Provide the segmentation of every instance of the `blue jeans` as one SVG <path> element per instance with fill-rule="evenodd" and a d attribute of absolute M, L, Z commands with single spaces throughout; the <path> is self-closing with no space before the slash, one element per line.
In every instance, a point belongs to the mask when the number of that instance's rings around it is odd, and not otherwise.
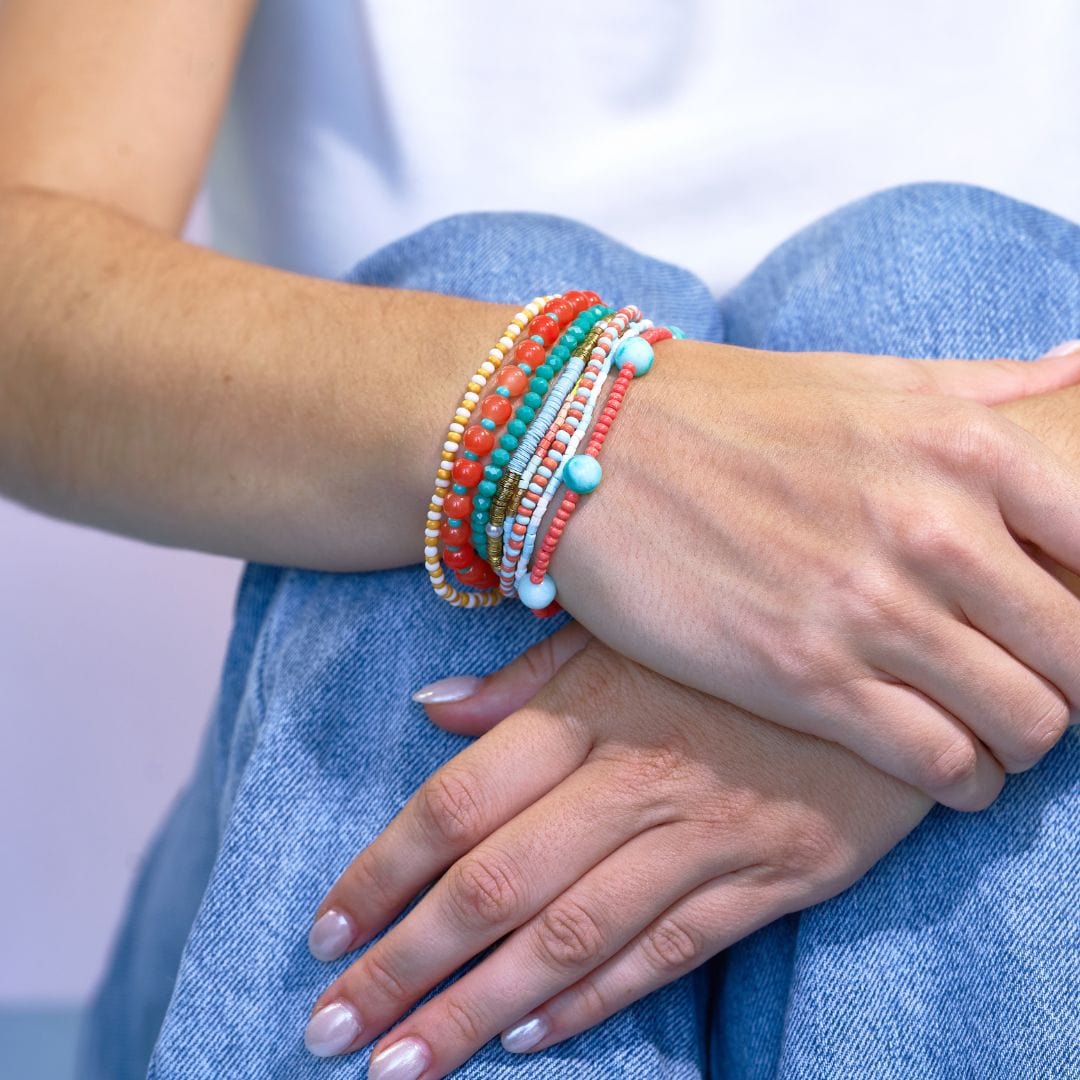
<path fill-rule="evenodd" d="M 84 1034 L 82 1078 L 277 1078 L 323 1080 L 363 1075 L 364 1054 L 324 1062 L 308 1055 L 300 1040 L 310 1005 L 343 961 L 327 967 L 309 957 L 304 940 L 314 906 L 348 860 L 380 831 L 420 782 L 466 743 L 429 725 L 409 691 L 442 675 L 491 672 L 556 627 L 513 604 L 477 613 L 454 610 L 433 596 L 422 568 L 341 576 L 251 564 L 243 575 L 220 694 L 193 781 L 178 800 L 141 870 L 123 930 Z M 1011 779 L 995 806 L 975 816 L 938 809 L 860 882 L 837 898 L 763 929 L 693 974 L 644 999 L 593 1030 L 537 1056 L 512 1057 L 493 1042 L 459 1072 L 462 1077 L 673 1078 L 1080 1077 L 1080 739 L 1075 728 L 1036 770 Z M 893 189 L 842 208 L 778 248 L 746 281 L 718 302 L 698 279 L 565 219 L 525 214 L 464 215 L 443 220 L 372 255 L 354 270 L 351 280 L 515 302 L 543 289 L 594 288 L 611 302 L 635 302 L 659 322 L 677 323 L 692 337 L 776 350 L 834 350 L 928 356 L 1032 356 L 1080 330 L 1080 228 L 1047 213 L 971 186 L 928 184 Z"/>

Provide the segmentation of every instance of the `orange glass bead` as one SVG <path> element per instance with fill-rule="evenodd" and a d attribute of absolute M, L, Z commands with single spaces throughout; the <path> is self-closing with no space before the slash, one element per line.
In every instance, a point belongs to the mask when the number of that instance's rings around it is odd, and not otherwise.
<path fill-rule="evenodd" d="M 529 379 L 521 368 L 515 365 L 503 367 L 497 378 L 497 384 L 506 388 L 514 398 L 525 393 L 529 383 Z"/>
<path fill-rule="evenodd" d="M 440 530 L 440 535 L 446 545 L 459 546 L 466 544 L 469 540 L 471 536 L 471 530 L 467 524 L 452 526 L 445 521 Z"/>
<path fill-rule="evenodd" d="M 483 478 L 483 465 L 478 461 L 474 461 L 462 457 L 455 462 L 452 471 L 452 477 L 455 482 L 467 487 L 476 487 Z"/>
<path fill-rule="evenodd" d="M 533 369 L 544 363 L 546 356 L 545 347 L 527 337 L 517 343 L 514 353 L 514 362 L 527 364 Z"/>
<path fill-rule="evenodd" d="M 474 425 L 465 430 L 463 444 L 467 450 L 480 455 L 489 453 L 494 445 L 495 438 L 492 432 L 479 425 Z M 460 517 L 464 515 L 451 515 Z"/>
<path fill-rule="evenodd" d="M 481 405 L 481 415 L 497 424 L 504 424 L 510 418 L 512 407 L 509 401 L 504 396 L 493 394 L 485 398 Z"/>
<path fill-rule="evenodd" d="M 559 320 L 554 316 L 542 314 L 531 320 L 525 329 L 525 333 L 528 337 L 539 336 L 547 347 L 553 345 L 559 334 Z"/>
<path fill-rule="evenodd" d="M 466 519 L 471 513 L 473 508 L 472 497 L 464 494 L 452 493 L 445 497 L 443 509 L 446 516 L 459 519 Z"/>

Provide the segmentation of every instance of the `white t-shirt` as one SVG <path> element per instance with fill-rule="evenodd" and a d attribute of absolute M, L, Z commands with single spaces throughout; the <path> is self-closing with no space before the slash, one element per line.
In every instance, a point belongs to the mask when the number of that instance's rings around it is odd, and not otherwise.
<path fill-rule="evenodd" d="M 340 273 L 362 255 L 441 216 L 464 210 L 536 209 L 576 217 L 639 249 L 691 268 L 718 291 L 732 285 L 787 235 L 843 203 L 891 185 L 918 180 L 959 180 L 985 185 L 1080 221 L 1080 93 L 1076 62 L 1080 9 L 1076 0 L 690 0 L 548 1 L 528 6 L 489 0 L 261 0 L 211 167 L 209 205 L 213 242 L 225 251 L 318 276 Z"/>

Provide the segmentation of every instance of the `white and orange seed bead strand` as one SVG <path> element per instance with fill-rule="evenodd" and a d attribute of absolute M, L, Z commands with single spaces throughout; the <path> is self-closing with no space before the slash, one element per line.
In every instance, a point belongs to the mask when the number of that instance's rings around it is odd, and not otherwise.
<path fill-rule="evenodd" d="M 448 579 L 441 559 L 440 528 L 446 491 L 453 485 L 451 470 L 472 412 L 476 408 L 487 381 L 496 373 L 521 332 L 531 319 L 537 316 L 547 302 L 560 294 L 552 294 L 535 298 L 515 315 L 468 383 L 466 390 L 449 426 L 440 456 L 434 489 L 428 509 L 425 530 L 424 564 L 434 590 L 438 596 L 457 607 L 470 608 L 493 606 L 503 600 L 499 588 L 472 592 L 457 589 Z"/>

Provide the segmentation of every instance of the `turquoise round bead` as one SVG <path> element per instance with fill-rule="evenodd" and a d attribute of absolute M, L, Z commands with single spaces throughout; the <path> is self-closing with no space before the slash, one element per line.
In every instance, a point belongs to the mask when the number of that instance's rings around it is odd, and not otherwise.
<path fill-rule="evenodd" d="M 482 510 L 474 510 L 471 516 L 472 523 L 482 526 L 486 523 L 486 516 Z"/>
<path fill-rule="evenodd" d="M 519 442 L 518 438 L 510 434 L 504 434 L 500 440 L 500 447 L 510 452 L 516 450 Z M 499 471 L 501 476 L 501 469 Z"/>
<path fill-rule="evenodd" d="M 530 382 L 530 391 L 539 395 L 546 393 L 549 388 L 549 384 L 547 380 L 535 377 Z"/>
<path fill-rule="evenodd" d="M 565 464 L 563 474 L 563 481 L 570 490 L 579 493 L 587 493 L 593 491 L 599 484 L 602 478 L 602 468 L 597 458 L 585 453 L 572 456 Z"/>
<path fill-rule="evenodd" d="M 522 400 L 524 405 L 535 409 L 540 407 L 544 401 L 542 395 L 531 391 L 525 394 Z"/>
<path fill-rule="evenodd" d="M 494 393 L 501 396 L 505 398 L 509 398 L 511 396 L 508 388 L 504 386 L 499 386 L 495 388 Z"/>
<path fill-rule="evenodd" d="M 622 339 L 616 349 L 612 359 L 613 363 L 621 369 L 628 362 L 634 366 L 635 377 L 645 374 L 651 368 L 654 357 L 652 346 L 639 336 Z"/>
<path fill-rule="evenodd" d="M 476 453 L 468 450 L 462 451 L 462 455 L 465 459 L 473 461 L 478 461 L 479 457 Z"/>
<path fill-rule="evenodd" d="M 539 584 L 534 584 L 530 578 L 525 578 L 518 586 L 517 592 L 519 598 L 524 605 L 534 610 L 542 609 L 548 606 L 555 598 L 557 590 L 555 582 L 550 575 L 546 575 Z"/>
<path fill-rule="evenodd" d="M 563 364 L 570 358 L 570 349 L 561 344 L 555 346 L 552 350 L 549 356 L 549 360 L 556 360 Z"/>
<path fill-rule="evenodd" d="M 464 495 L 468 494 L 469 489 L 464 485 L 456 483 L 452 485 L 452 490 L 454 494 Z"/>
<path fill-rule="evenodd" d="M 484 468 L 483 473 L 485 479 L 497 482 L 501 478 L 502 470 L 495 466 L 490 464 Z"/>
<path fill-rule="evenodd" d="M 519 406 L 517 413 L 518 418 L 527 424 L 531 422 L 535 417 L 536 413 L 535 409 L 527 406 Z"/>
<path fill-rule="evenodd" d="M 527 425 L 521 417 L 519 413 L 507 426 L 507 430 L 510 434 L 519 438 L 525 434 L 527 430 Z"/>
<path fill-rule="evenodd" d="M 493 497 L 497 490 L 497 484 L 491 481 L 486 479 L 481 481 L 476 490 L 483 496 Z"/>
<path fill-rule="evenodd" d="M 473 504 L 474 508 L 478 510 L 485 509 L 489 509 L 491 504 L 491 498 L 482 495 L 474 497 Z"/>
<path fill-rule="evenodd" d="M 673 325 L 669 325 L 668 328 L 671 332 L 673 337 L 676 339 L 685 339 L 686 335 L 679 327 Z"/>
<path fill-rule="evenodd" d="M 480 426 L 489 431 L 493 431 L 497 426 L 493 420 L 485 417 L 480 419 Z"/>
<path fill-rule="evenodd" d="M 504 467 L 508 464 L 511 456 L 510 452 L 500 447 L 492 451 L 491 458 L 492 464 L 497 466 Z"/>
<path fill-rule="evenodd" d="M 550 381 L 556 372 L 550 364 L 543 364 L 535 371 L 535 376 L 545 380 Z"/>

